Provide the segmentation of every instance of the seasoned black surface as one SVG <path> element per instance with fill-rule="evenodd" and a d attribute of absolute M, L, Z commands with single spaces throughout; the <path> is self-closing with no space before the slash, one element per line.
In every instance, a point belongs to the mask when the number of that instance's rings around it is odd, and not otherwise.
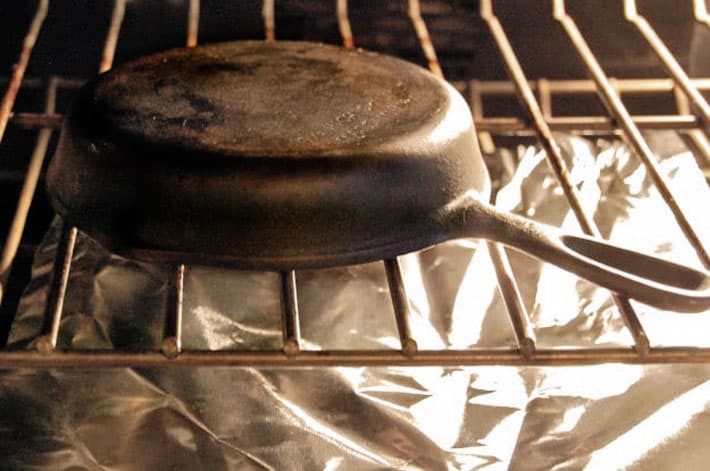
<path fill-rule="evenodd" d="M 234 42 L 164 53 L 120 66 L 86 86 L 64 122 L 59 144 L 48 171 L 48 188 L 58 214 L 114 251 L 140 259 L 227 263 L 256 268 L 325 266 L 381 259 L 424 247 L 445 238 L 448 230 L 442 226 L 442 210 L 448 203 L 472 189 L 487 201 L 491 185 L 475 139 L 470 109 L 455 88 L 421 68 L 392 57 L 312 43 Z"/>
<path fill-rule="evenodd" d="M 185 48 L 154 55 L 116 68 L 87 88 L 75 109 L 82 124 L 91 129 L 87 135 L 119 145 L 129 140 L 138 143 L 164 144 L 192 159 L 200 159 L 199 152 L 238 156 L 301 156 L 305 157 L 351 155 L 364 145 L 371 146 L 401 138 L 428 126 L 448 105 L 448 92 L 435 77 L 411 63 L 365 51 L 348 51 L 343 48 L 314 43 L 246 41 L 227 43 L 190 49 Z"/>

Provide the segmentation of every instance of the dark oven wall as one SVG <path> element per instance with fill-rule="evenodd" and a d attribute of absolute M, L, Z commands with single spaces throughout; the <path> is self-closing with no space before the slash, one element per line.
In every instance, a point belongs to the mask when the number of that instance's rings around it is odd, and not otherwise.
<path fill-rule="evenodd" d="M 28 69 L 28 75 L 54 74 L 89 77 L 96 71 L 113 5 L 113 0 L 70 0 L 52 5 Z M 505 73 L 486 29 L 478 14 L 478 2 L 469 0 L 423 0 L 421 8 L 444 71 L 450 79 L 505 79 Z M 552 19 L 552 2 L 537 0 L 495 1 L 495 9 L 520 57 L 527 74 L 532 77 L 578 78 L 583 71 L 575 52 L 568 45 L 561 28 Z M 632 27 L 624 21 L 621 0 L 569 2 L 568 9 L 578 21 L 590 44 L 610 75 L 620 77 L 665 76 L 657 60 Z M 152 51 L 183 45 L 185 39 L 187 0 L 134 1 L 128 1 L 116 55 L 117 63 Z M 348 9 L 356 45 L 406 58 L 424 65 L 424 59 L 407 13 L 407 1 L 349 0 Z M 335 1 L 311 0 L 276 0 L 276 39 L 311 40 L 337 44 L 341 42 L 335 12 Z M 200 8 L 199 41 L 206 42 L 263 37 L 262 1 L 204 0 Z M 688 65 L 693 32 L 691 2 L 679 2 L 671 8 L 666 0 L 641 0 L 639 6 L 674 52 L 683 67 Z M 18 2 L 4 2 L 0 7 L 3 42 L 0 59 L 7 75 L 18 54 L 25 33 L 36 7 L 36 1 L 27 0 Z"/>

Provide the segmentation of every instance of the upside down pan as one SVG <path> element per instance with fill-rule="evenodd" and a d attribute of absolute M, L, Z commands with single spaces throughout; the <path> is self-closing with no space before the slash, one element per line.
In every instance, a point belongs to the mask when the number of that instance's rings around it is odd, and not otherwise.
<path fill-rule="evenodd" d="M 491 183 L 478 147 L 470 112 L 464 100 L 450 85 L 416 65 L 378 54 L 304 42 L 243 42 L 239 41 L 164 52 L 121 65 L 89 82 L 79 93 L 67 117 L 48 172 L 48 188 L 54 208 L 64 218 L 116 253 L 140 260 L 181 263 L 223 264 L 252 269 L 284 269 L 352 264 L 393 257 L 455 238 L 482 238 L 497 241 L 551 263 L 605 287 L 648 304 L 679 311 L 702 311 L 710 307 L 710 274 L 583 236 L 561 234 L 555 229 L 500 211 L 488 204 Z"/>

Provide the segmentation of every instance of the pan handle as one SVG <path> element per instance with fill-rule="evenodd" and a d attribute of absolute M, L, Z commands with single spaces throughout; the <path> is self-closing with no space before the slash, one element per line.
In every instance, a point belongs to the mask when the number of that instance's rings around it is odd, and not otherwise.
<path fill-rule="evenodd" d="M 660 258 L 621 248 L 598 239 L 586 236 L 565 234 L 552 227 L 501 211 L 490 205 L 479 200 L 477 195 L 467 194 L 447 207 L 449 226 L 455 237 L 475 237 L 496 241 L 558 266 L 603 287 L 650 305 L 677 312 L 700 312 L 710 309 L 710 272 L 690 268 Z"/>

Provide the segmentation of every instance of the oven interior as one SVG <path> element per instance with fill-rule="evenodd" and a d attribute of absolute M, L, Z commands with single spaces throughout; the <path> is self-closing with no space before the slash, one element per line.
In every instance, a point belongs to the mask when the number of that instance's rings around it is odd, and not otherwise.
<path fill-rule="evenodd" d="M 644 172 L 643 191 L 654 194 L 674 235 L 669 258 L 708 270 L 708 222 L 697 200 L 706 190 L 710 167 L 709 121 L 710 59 L 704 46 L 710 36 L 710 21 L 704 1 L 684 1 L 672 7 L 660 0 L 583 2 L 415 0 L 390 2 L 283 0 L 239 2 L 196 0 L 70 2 L 66 4 L 41 0 L 0 5 L 4 44 L 0 52 L 4 94 L 0 116 L 0 232 L 4 236 L 0 284 L 0 367 L 9 369 L 138 368 L 211 367 L 314 368 L 298 389 L 317 396 L 313 371 L 329 367 L 503 367 L 578 367 L 594 373 L 611 363 L 675 368 L 658 373 L 658 378 L 686 375 L 679 383 L 706 384 L 710 348 L 701 332 L 709 314 L 658 314 L 626 298 L 605 294 L 605 316 L 613 316 L 620 342 L 574 338 L 584 324 L 546 325 L 538 301 L 544 297 L 540 285 L 527 283 L 529 261 L 494 244 L 487 245 L 487 271 L 477 274 L 498 298 L 496 328 L 508 330 L 480 340 L 442 343 L 421 337 L 419 293 L 410 276 L 413 264 L 430 274 L 421 277 L 429 304 L 438 300 L 451 317 L 471 260 L 480 263 L 463 243 L 400 259 L 366 267 L 354 267 L 321 276 L 313 271 L 269 273 L 256 283 L 253 275 L 180 266 L 135 269 L 130 261 L 112 259 L 74 229 L 56 221 L 44 190 L 44 175 L 63 118 L 77 89 L 90 78 L 117 63 L 169 48 L 240 39 L 307 40 L 372 50 L 412 61 L 449 80 L 469 102 L 480 142 L 501 205 L 534 216 L 589 234 L 614 235 L 606 225 L 605 215 L 588 206 L 580 155 L 615 156 L 635 162 L 628 175 L 614 179 L 626 166 L 609 167 L 599 200 L 614 201 L 619 183 L 633 185 L 635 172 Z M 160 302 L 149 299 L 126 304 L 137 313 L 126 318 L 147 326 L 145 311 L 160 310 L 143 332 L 106 320 L 126 342 L 75 342 L 78 330 L 71 316 L 77 293 L 90 290 L 81 283 L 124 283 L 113 276 L 121 271 L 162 280 Z M 275 320 L 259 341 L 230 343 L 196 331 L 191 317 L 200 301 L 183 299 L 183 290 L 222 298 L 221 303 L 248 303 L 245 298 L 266 297 Z M 379 323 L 371 333 L 346 320 L 326 326 L 315 313 L 339 293 L 335 279 L 356 280 L 358 276 L 379 280 L 368 293 L 379 301 L 362 301 L 356 315 L 389 316 L 390 335 L 383 344 L 366 340 L 381 335 Z M 441 466 L 411 449 L 414 443 L 403 438 L 405 445 L 390 461 L 369 461 L 403 468 L 410 455 L 415 469 Z M 623 222 L 628 243 L 635 232 L 656 231 L 650 212 Z M 591 302 L 569 301 L 554 316 L 584 319 Z M 100 258 L 99 281 L 72 281 L 72 270 L 89 273 Z M 526 183 L 519 166 L 536 166 L 526 176 L 548 170 L 549 175 Z M 525 453 L 507 450 L 503 463 L 520 466 Z M 673 342 L 659 341 L 653 336 L 671 326 Z M 661 164 L 679 153 L 687 157 L 680 166 Z M 397 434 L 382 434 L 379 440 L 396 443 Z M 257 381 L 234 372 L 231 381 Z M 630 199 L 623 203 L 638 210 L 642 200 Z M 662 327 L 652 326 L 654 314 L 663 317 Z M 386 314 L 366 312 L 388 304 Z M 287 375 L 274 380 L 287 390 Z M 23 323 L 30 302 L 35 313 Z M 450 462 L 450 466 L 467 468 L 465 461 Z M 357 305 L 357 294 L 349 294 L 351 305 Z M 460 256 L 466 263 L 446 262 Z M 694 433 L 710 427 L 703 422 Z M 358 332 L 333 333 L 337 328 Z M 255 459 L 256 467 L 268 465 Z"/>
<path fill-rule="evenodd" d="M 555 131 L 595 137 L 622 138 L 644 162 L 703 266 L 708 267 L 702 224 L 690 220 L 656 169 L 655 157 L 642 132 L 673 131 L 693 151 L 700 169 L 708 170 L 706 79 L 698 75 L 707 67 L 702 46 L 707 24 L 702 2 L 690 2 L 671 11 L 657 2 L 608 2 L 599 5 L 556 2 L 481 2 L 474 5 L 463 2 L 336 2 L 332 5 L 319 2 L 251 3 L 236 5 L 230 3 L 120 2 L 84 2 L 73 8 L 53 8 L 43 2 L 4 5 L 7 35 L 2 61 L 10 65 L 20 60 L 5 80 L 3 157 L 3 234 L 7 234 L 3 259 L 2 338 L 7 339 L 22 291 L 29 281 L 32 259 L 53 217 L 43 186 L 44 162 L 51 156 L 60 120 L 78 86 L 97 72 L 109 69 L 111 64 L 180 45 L 256 38 L 318 41 L 370 49 L 417 63 L 450 80 L 469 100 L 484 155 L 495 185 L 516 163 L 514 158 L 495 149 L 540 142 L 584 233 L 599 233 L 594 220 L 580 205 L 578 191 L 569 180 Z M 535 343 L 528 312 L 521 303 L 512 301 L 520 297 L 514 274 L 506 274 L 506 254 L 498 250 L 498 276 L 522 357 L 531 361 Z M 407 318 L 406 296 L 397 263 L 385 263 L 403 345 L 411 341 Z M 649 354 L 649 342 L 630 304 L 622 299 L 617 305 L 636 342 L 634 351 Z M 297 313 L 295 274 L 282 273 L 284 307 L 292 305 L 294 312 L 284 317 L 292 332 Z M 46 319 L 45 327 L 55 338 L 57 320 Z M 55 291 L 61 290 L 61 272 L 54 276 Z M 59 315 L 55 299 L 46 316 Z M 173 315 L 165 323 L 176 323 Z"/>

